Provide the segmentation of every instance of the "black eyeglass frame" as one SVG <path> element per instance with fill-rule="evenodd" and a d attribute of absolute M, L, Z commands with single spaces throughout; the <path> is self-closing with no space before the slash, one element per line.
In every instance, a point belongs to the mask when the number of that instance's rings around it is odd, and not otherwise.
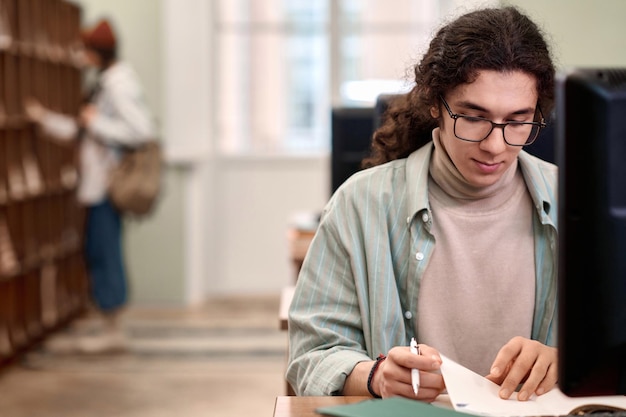
<path fill-rule="evenodd" d="M 540 117 L 540 121 L 527 122 L 511 121 L 503 123 L 496 123 L 491 120 L 477 116 L 470 116 L 461 114 L 453 113 L 443 96 L 439 96 L 450 117 L 454 120 L 454 125 L 453 129 L 455 137 L 464 141 L 477 143 L 481 142 L 491 135 L 494 128 L 498 128 L 502 129 L 503 138 L 506 144 L 510 146 L 522 147 L 524 146 L 531 145 L 537 138 L 542 128 L 546 128 L 546 124 L 544 116 L 539 105 L 537 103 L 537 108 Z M 478 140 L 463 138 L 457 135 L 456 130 L 456 123 L 459 118 L 463 118 L 473 120 L 485 121 L 491 123 L 491 128 L 483 138 Z M 538 127 L 536 134 L 531 140 L 527 140 L 524 144 L 514 144 L 507 141 L 505 133 L 505 128 L 509 125 L 532 125 Z"/>

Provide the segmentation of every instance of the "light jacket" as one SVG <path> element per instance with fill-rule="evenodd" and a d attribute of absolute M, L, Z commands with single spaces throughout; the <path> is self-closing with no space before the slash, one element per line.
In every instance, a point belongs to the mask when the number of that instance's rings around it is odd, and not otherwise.
<path fill-rule="evenodd" d="M 150 112 L 145 101 L 141 85 L 135 72 L 129 65 L 122 62 L 116 62 L 100 74 L 98 93 L 95 95 L 93 103 L 97 109 L 98 113 L 84 134 L 79 138 L 79 128 L 75 119 L 69 116 L 47 111 L 41 123 L 47 134 L 61 140 L 82 139 L 80 150 L 80 179 L 78 189 L 78 200 L 87 205 L 93 205 L 102 202 L 107 194 L 109 173 L 118 164 L 123 147 L 134 147 L 151 140 L 155 139 L 154 127 Z"/>
<path fill-rule="evenodd" d="M 420 282 L 435 246 L 435 240 L 430 231 L 433 219 L 428 199 L 429 163 L 433 147 L 431 142 L 405 158 L 359 172 L 346 181 L 335 193 L 323 211 L 321 222 L 304 261 L 289 313 L 289 358 L 287 378 L 298 395 L 340 395 L 347 377 L 358 362 L 371 360 L 381 353 L 386 354 L 393 346 L 406 346 L 415 334 L 417 305 Z M 548 345 L 556 345 L 557 211 L 557 167 L 522 151 L 519 155 L 519 164 L 535 208 L 533 219 L 535 250 L 536 290 L 532 338 Z"/>

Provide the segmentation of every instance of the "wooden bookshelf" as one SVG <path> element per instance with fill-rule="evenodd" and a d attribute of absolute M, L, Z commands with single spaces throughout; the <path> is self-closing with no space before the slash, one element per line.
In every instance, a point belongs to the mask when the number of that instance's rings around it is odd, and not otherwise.
<path fill-rule="evenodd" d="M 83 311 L 88 299 L 86 274 L 83 257 L 84 210 L 75 199 L 78 174 L 76 145 L 60 145 L 45 137 L 26 116 L 24 110 L 25 99 L 32 97 L 53 110 L 71 115 L 77 114 L 81 101 L 81 72 L 77 62 L 80 28 L 81 9 L 75 4 L 64 0 L 0 0 L 0 366 L 9 362 Z"/>

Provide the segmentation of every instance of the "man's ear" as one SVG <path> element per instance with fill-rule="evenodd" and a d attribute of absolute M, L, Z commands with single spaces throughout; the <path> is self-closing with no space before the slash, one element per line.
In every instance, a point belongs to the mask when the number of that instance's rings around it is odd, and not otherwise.
<path fill-rule="evenodd" d="M 440 115 L 439 108 L 436 106 L 432 106 L 430 109 L 430 113 L 431 115 L 434 119 L 438 119 Z"/>

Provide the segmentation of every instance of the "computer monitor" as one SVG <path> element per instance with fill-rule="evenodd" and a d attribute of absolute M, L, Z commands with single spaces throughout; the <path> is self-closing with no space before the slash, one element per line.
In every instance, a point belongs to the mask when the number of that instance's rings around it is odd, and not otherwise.
<path fill-rule="evenodd" d="M 331 128 L 332 132 L 331 143 L 331 193 L 335 191 L 348 177 L 361 169 L 361 161 L 369 154 L 374 127 L 375 111 L 373 107 L 338 107 L 331 110 Z"/>
<path fill-rule="evenodd" d="M 559 386 L 564 393 L 571 396 L 588 396 L 618 394 L 626 394 L 626 69 L 575 69 L 560 74 L 557 81 L 556 99 L 557 163 L 559 167 L 559 209 L 558 213 L 559 249 L 558 282 L 559 313 L 558 344 Z"/>

